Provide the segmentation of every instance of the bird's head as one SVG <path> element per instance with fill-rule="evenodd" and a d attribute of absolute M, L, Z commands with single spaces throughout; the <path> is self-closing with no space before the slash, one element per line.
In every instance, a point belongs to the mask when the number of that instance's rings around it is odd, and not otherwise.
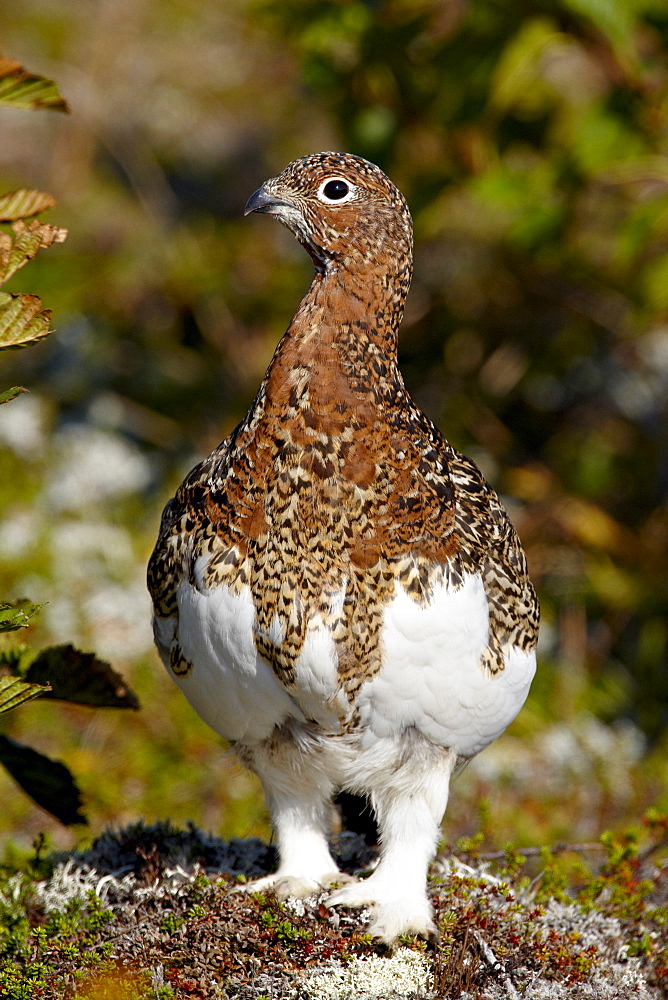
<path fill-rule="evenodd" d="M 292 232 L 309 253 L 320 271 L 343 267 L 352 269 L 386 262 L 393 271 L 400 262 L 409 267 L 412 254 L 412 226 L 410 212 L 402 193 L 377 166 L 360 157 L 347 153 L 325 152 L 306 156 L 291 163 L 277 176 L 266 181 L 248 200 L 244 214 L 259 212 L 276 215 Z"/>

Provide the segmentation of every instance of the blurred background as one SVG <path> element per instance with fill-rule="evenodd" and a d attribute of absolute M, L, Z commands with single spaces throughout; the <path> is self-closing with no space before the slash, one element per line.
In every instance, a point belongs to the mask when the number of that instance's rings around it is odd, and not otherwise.
<path fill-rule="evenodd" d="M 43 220 L 69 228 L 67 243 L 44 251 L 12 280 L 8 290 L 38 293 L 53 311 L 54 335 L 30 350 L 2 356 L 2 387 L 21 383 L 31 391 L 0 409 L 0 597 L 45 603 L 27 639 L 35 647 L 70 641 L 107 659 L 123 673 L 142 701 L 141 711 L 90 710 L 37 701 L 2 717 L 3 731 L 68 764 L 82 787 L 90 828 L 66 829 L 32 804 L 0 773 L 0 831 L 5 853 L 25 851 L 41 830 L 55 846 L 69 848 L 107 825 L 166 817 L 230 836 L 269 835 L 259 787 L 190 709 L 153 654 L 144 575 L 163 505 L 183 477 L 241 418 L 311 276 L 311 262 L 289 234 L 267 219 L 241 217 L 249 193 L 298 155 L 342 148 L 374 160 L 403 188 L 413 211 L 416 236 L 415 276 L 400 344 L 401 367 L 413 396 L 455 446 L 473 456 L 507 504 L 523 539 L 543 610 L 540 667 L 530 701 L 509 733 L 468 768 L 454 787 L 444 832 L 450 842 L 477 830 L 480 800 L 487 804 L 489 839 L 499 844 L 585 839 L 637 819 L 648 805 L 668 807 L 666 622 L 668 537 L 668 6 L 661 0 L 6 0 L 0 8 L 0 52 L 57 81 L 72 114 L 7 110 L 0 114 L 0 192 L 28 186 L 50 191 L 59 203 Z"/>

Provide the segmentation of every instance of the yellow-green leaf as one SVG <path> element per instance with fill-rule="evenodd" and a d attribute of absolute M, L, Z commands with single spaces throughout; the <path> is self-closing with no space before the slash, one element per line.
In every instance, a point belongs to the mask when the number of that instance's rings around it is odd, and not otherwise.
<path fill-rule="evenodd" d="M 0 679 L 0 713 L 6 712 L 17 707 L 21 704 L 51 690 L 49 685 L 30 683 L 25 682 L 15 677 L 3 676 Z"/>
<path fill-rule="evenodd" d="M 51 80 L 29 72 L 18 62 L 12 59 L 0 56 L 0 107 L 5 106 L 32 109 L 50 109 L 64 111 L 69 111 L 68 105 L 59 92 L 57 85 Z"/>
<path fill-rule="evenodd" d="M 50 328 L 51 310 L 42 308 L 42 301 L 37 295 L 23 294 L 12 294 L 0 292 L 0 350 L 22 348 L 45 337 L 52 332 Z"/>
<path fill-rule="evenodd" d="M 29 218 L 53 207 L 57 204 L 56 200 L 48 193 L 30 189 L 19 189 L 0 196 L 0 222 L 12 222 L 19 219 Z"/>

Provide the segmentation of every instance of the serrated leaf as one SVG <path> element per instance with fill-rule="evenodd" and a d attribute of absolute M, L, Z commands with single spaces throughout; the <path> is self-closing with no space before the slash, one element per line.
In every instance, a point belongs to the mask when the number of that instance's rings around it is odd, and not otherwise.
<path fill-rule="evenodd" d="M 21 349 L 50 335 L 51 309 L 42 309 L 42 301 L 38 296 L 26 294 L 12 294 L 0 292 L 0 350 Z"/>
<path fill-rule="evenodd" d="M 38 109 L 50 109 L 68 112 L 69 108 L 66 102 L 62 97 L 55 82 L 41 76 L 29 72 L 17 61 L 4 57 L 0 57 L 0 106 L 9 106 L 17 108 Z"/>
<path fill-rule="evenodd" d="M 31 259 L 35 257 L 39 250 L 64 241 L 67 235 L 67 229 L 42 223 L 38 219 L 27 222 L 20 219 L 12 223 L 13 237 L 8 233 L 0 233 L 0 284 L 4 283 Z"/>
<path fill-rule="evenodd" d="M 45 697 L 91 706 L 139 709 L 139 701 L 120 675 L 107 663 L 99 659 L 93 653 L 85 653 L 68 644 L 46 649 L 39 654 L 27 671 L 26 680 L 32 683 L 48 684 L 52 689 Z"/>
<path fill-rule="evenodd" d="M 19 189 L 0 196 L 0 222 L 11 222 L 21 219 L 29 218 L 54 207 L 57 203 L 55 198 L 47 193 L 32 189 Z"/>
<path fill-rule="evenodd" d="M 49 690 L 48 686 L 26 682 L 16 677 L 8 676 L 0 676 L 0 713 L 7 712 L 32 699 L 40 696 Z"/>
<path fill-rule="evenodd" d="M 0 633 L 4 632 L 15 631 L 22 628 L 28 627 L 30 620 L 42 605 L 35 605 L 28 602 L 17 603 L 14 605 L 0 603 Z"/>
<path fill-rule="evenodd" d="M 28 392 L 28 390 L 21 386 L 13 387 L 0 394 L 0 404 L 4 403 L 10 400 L 23 393 Z"/>
<path fill-rule="evenodd" d="M 65 825 L 87 822 L 81 810 L 81 794 L 70 772 L 65 765 L 46 756 L 5 736 L 0 736 L 0 761 L 14 779 L 35 802 L 53 815 Z"/>

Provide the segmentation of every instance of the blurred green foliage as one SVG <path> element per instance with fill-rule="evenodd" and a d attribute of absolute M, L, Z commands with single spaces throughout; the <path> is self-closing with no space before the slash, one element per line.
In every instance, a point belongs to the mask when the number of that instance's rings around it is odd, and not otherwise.
<path fill-rule="evenodd" d="M 67 645 L 47 649 L 38 654 L 24 646 L 10 646 L 0 649 L 0 715 L 34 698 L 45 697 L 98 707 L 139 707 L 136 697 L 107 663 Z M 64 824 L 85 823 L 79 790 L 69 770 L 62 764 L 0 733 L 0 763 L 27 794 L 39 805 Z M 55 206 L 53 196 L 26 188 L 0 195 L 0 223 L 11 226 L 10 231 L 0 230 L 0 286 L 37 255 L 39 250 L 64 241 L 67 230 L 43 224 L 34 216 Z M 33 345 L 49 335 L 51 311 L 43 308 L 39 297 L 29 293 L 11 294 L 0 291 L 0 350 L 18 349 Z M 6 108 L 68 110 L 54 82 L 28 71 L 18 62 L 0 56 L 0 110 Z M 13 605 L 0 604 L 0 635 L 27 628 L 39 607 L 22 600 Z M 0 394 L 0 403 L 5 403 L 27 391 L 22 387 L 14 387 Z"/>
<path fill-rule="evenodd" d="M 416 399 L 455 445 L 473 456 L 505 499 L 520 530 L 543 607 L 541 674 L 519 732 L 588 710 L 607 722 L 631 718 L 659 747 L 668 718 L 667 659 L 668 461 L 668 10 L 664 0 L 246 0 L 108 0 L 95 8 L 10 0 L 0 10 L 2 49 L 58 82 L 73 114 L 41 117 L 31 138 L 9 121 L 0 152 L 0 187 L 32 186 L 54 192 L 69 241 L 32 262 L 34 288 L 52 306 L 58 335 L 7 364 L 7 384 L 27 384 L 33 393 L 1 409 L 21 411 L 31 444 L 8 424 L 0 457 L 0 538 L 9 541 L 0 576 L 0 593 L 48 601 L 40 627 L 45 641 L 84 643 L 121 666 L 155 716 L 125 725 L 136 741 L 143 731 L 156 756 L 137 759 L 118 749 L 118 770 L 132 819 L 132 794 L 147 815 L 179 816 L 203 769 L 205 734 L 180 705 L 151 657 L 142 569 L 155 536 L 160 507 L 187 469 L 240 420 L 310 277 L 310 262 L 285 232 L 241 215 L 247 195 L 296 156 L 326 148 L 347 149 L 375 160 L 403 188 L 415 217 L 417 266 L 400 345 L 402 370 Z M 226 832 L 254 830 L 259 816 L 239 775 L 225 788 L 208 787 L 210 817 L 238 809 Z M 90 735 L 90 747 L 110 746 L 111 730 Z M 168 802 L 170 772 L 179 789 L 180 805 Z M 568 827 L 568 804 L 556 796 L 552 803 Z"/>
<path fill-rule="evenodd" d="M 343 145 L 380 162 L 403 186 L 416 215 L 418 314 L 402 342 L 413 389 L 457 443 L 482 449 L 485 462 L 498 470 L 497 485 L 527 503 L 520 520 L 547 621 L 556 627 L 551 659 L 573 661 L 596 677 L 610 670 L 623 675 L 626 695 L 610 712 L 632 711 L 649 734 L 657 736 L 668 719 L 666 687 L 666 390 L 668 386 L 668 91 L 667 87 L 668 11 L 661 2 L 578 2 L 509 4 L 481 0 L 469 3 L 268 3 L 276 28 L 295 53 L 305 82 L 316 92 L 338 125 Z"/>

